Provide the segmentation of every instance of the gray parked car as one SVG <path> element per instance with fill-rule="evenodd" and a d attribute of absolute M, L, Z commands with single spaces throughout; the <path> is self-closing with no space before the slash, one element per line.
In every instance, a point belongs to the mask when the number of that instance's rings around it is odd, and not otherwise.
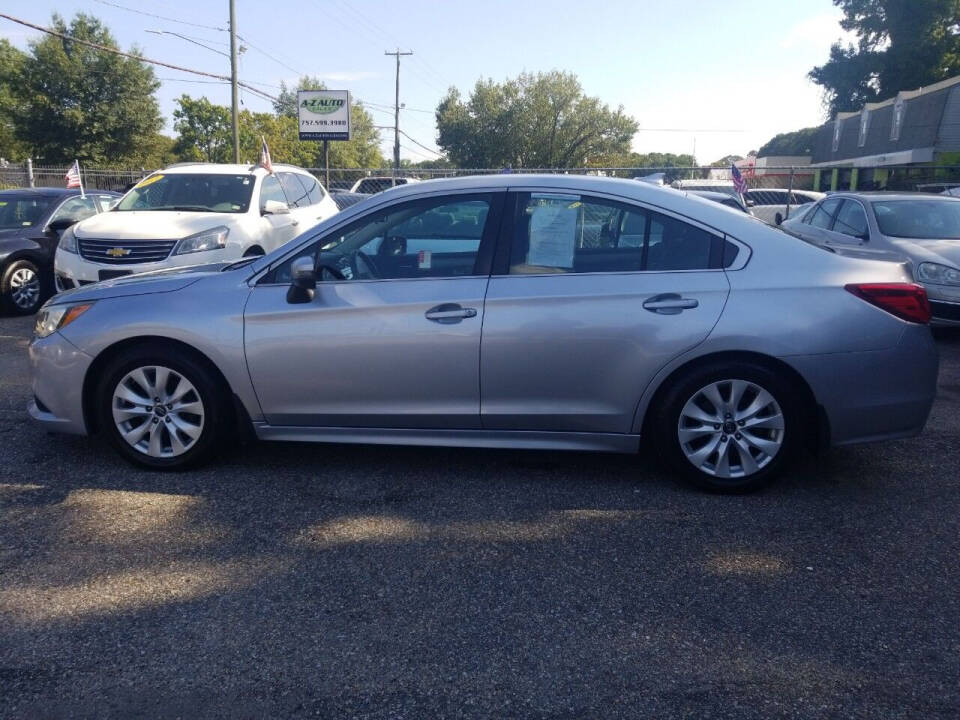
<path fill-rule="evenodd" d="M 784 227 L 804 238 L 840 254 L 863 257 L 885 258 L 906 263 L 917 283 L 924 286 L 928 293 L 934 325 L 960 325 L 960 198 L 931 194 L 878 192 L 844 193 L 832 194 L 815 205 L 798 220 L 786 221 Z"/>
<path fill-rule="evenodd" d="M 643 183 L 582 176 L 499 175 L 424 182 L 391 189 L 344 211 L 263 258 L 114 279 L 57 295 L 42 309 L 30 349 L 35 395 L 29 413 L 49 429 L 75 433 L 101 433 L 129 460 L 151 468 L 177 468 L 197 463 L 250 428 L 263 440 L 471 446 L 637 452 L 642 436 L 681 474 L 702 487 L 733 492 L 756 488 L 788 465 L 793 452 L 806 444 L 840 444 L 907 437 L 921 432 L 934 398 L 937 364 L 924 289 L 913 284 L 903 264 L 837 256 L 715 203 Z"/>

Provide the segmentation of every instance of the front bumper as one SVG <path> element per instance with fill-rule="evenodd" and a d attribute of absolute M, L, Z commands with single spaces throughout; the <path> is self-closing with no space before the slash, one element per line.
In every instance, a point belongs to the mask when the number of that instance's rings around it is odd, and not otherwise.
<path fill-rule="evenodd" d="M 44 338 L 32 340 L 29 349 L 29 355 L 32 373 L 34 398 L 28 405 L 28 413 L 34 421 L 52 431 L 84 435 L 88 433 L 83 412 L 83 387 L 84 379 L 93 359 L 70 343 L 58 331 Z"/>
<path fill-rule="evenodd" d="M 56 288 L 58 292 L 98 282 L 106 278 L 101 273 L 126 275 L 142 273 L 172 268 L 226 262 L 239 259 L 239 248 L 229 244 L 224 248 L 201 252 L 178 255 L 172 254 L 162 261 L 133 264 L 109 263 L 99 263 L 88 260 L 75 253 L 58 250 L 55 255 L 54 267 Z"/>
<path fill-rule="evenodd" d="M 922 284 L 926 290 L 931 308 L 933 318 L 931 324 L 937 326 L 960 326 L 960 287 L 928 284 Z"/>

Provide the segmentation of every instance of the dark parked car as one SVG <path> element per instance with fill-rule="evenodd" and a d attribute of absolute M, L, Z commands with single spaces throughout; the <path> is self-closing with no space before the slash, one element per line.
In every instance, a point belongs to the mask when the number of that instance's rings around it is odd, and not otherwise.
<path fill-rule="evenodd" d="M 107 191 L 89 191 L 83 198 L 78 191 L 59 188 L 0 190 L 0 306 L 7 310 L 24 314 L 34 313 L 53 288 L 52 270 L 54 254 L 62 231 L 77 222 L 95 214 L 106 211 L 121 195 Z"/>

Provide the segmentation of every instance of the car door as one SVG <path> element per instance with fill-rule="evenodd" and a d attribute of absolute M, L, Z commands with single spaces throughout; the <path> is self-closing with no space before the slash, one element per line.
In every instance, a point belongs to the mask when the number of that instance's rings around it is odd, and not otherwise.
<path fill-rule="evenodd" d="M 39 245 L 46 257 L 52 262 L 59 240 L 59 233 L 49 228 L 50 223 L 59 220 L 70 220 L 78 222 L 98 213 L 98 208 L 93 197 L 89 195 L 82 197 L 78 195 L 69 198 L 60 203 L 58 207 L 52 211 L 49 217 L 45 222 L 34 225 L 31 229 L 30 238 Z"/>
<path fill-rule="evenodd" d="M 278 178 L 273 175 L 265 175 L 261 181 L 259 202 L 261 217 L 261 240 L 265 252 L 269 252 L 285 244 L 295 237 L 298 233 L 299 220 L 293 215 L 293 210 Z M 282 214 L 267 213 L 266 203 L 271 200 L 283 203 L 290 209 L 290 213 Z"/>
<path fill-rule="evenodd" d="M 508 227 L 509 249 L 498 255 L 486 298 L 481 359 L 481 416 L 484 429 L 630 433 L 640 395 L 657 372 L 676 356 L 703 341 L 717 321 L 730 288 L 723 268 L 726 241 L 721 235 L 689 219 L 611 198 L 547 190 L 511 194 L 513 215 Z M 735 249 L 732 243 L 726 260 L 732 261 Z"/>
<path fill-rule="evenodd" d="M 490 261 L 505 192 L 450 193 L 381 205 L 346 225 L 334 228 L 281 260 L 253 288 L 244 313 L 246 354 L 249 372 L 267 422 L 274 425 L 349 427 L 474 429 L 479 427 L 479 373 L 481 332 Z M 321 274 L 312 302 L 294 305 L 287 301 L 291 262 L 303 255 L 313 258 Z"/>

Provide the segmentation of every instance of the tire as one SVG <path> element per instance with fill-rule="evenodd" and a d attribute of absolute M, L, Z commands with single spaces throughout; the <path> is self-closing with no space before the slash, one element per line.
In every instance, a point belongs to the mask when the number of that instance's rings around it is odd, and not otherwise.
<path fill-rule="evenodd" d="M 700 489 L 723 493 L 742 493 L 756 490 L 770 483 L 782 472 L 802 442 L 805 413 L 802 400 L 784 377 L 763 365 L 751 363 L 718 363 L 694 370 L 680 377 L 667 391 L 655 411 L 652 432 L 662 457 L 673 472 Z"/>
<path fill-rule="evenodd" d="M 219 448 L 233 424 L 228 393 L 221 378 L 204 363 L 187 354 L 147 344 L 122 354 L 106 365 L 94 396 L 99 429 L 122 457 L 136 465 L 156 470 L 178 470 L 194 467 L 210 459 Z"/>
<path fill-rule="evenodd" d="M 243 258 L 254 257 L 260 257 L 266 254 L 260 246 L 252 246 L 244 252 L 242 256 Z"/>
<path fill-rule="evenodd" d="M 775 224 L 779 226 L 783 221 L 783 216 L 778 211 L 775 216 Z"/>
<path fill-rule="evenodd" d="M 26 315 L 35 313 L 40 307 L 44 300 L 44 283 L 40 269 L 31 260 L 19 259 L 12 262 L 4 269 L 0 278 L 0 300 L 5 308 L 13 313 Z"/>

